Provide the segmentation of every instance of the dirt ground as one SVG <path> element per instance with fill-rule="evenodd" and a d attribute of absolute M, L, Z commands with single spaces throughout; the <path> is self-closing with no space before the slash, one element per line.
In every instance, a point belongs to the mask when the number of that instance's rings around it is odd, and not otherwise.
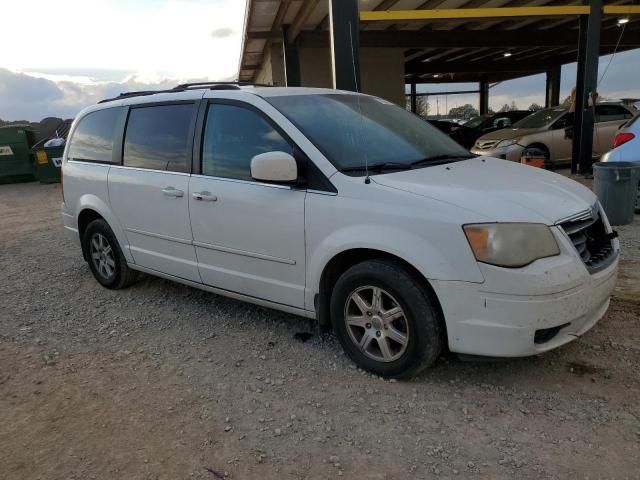
<path fill-rule="evenodd" d="M 632 226 L 620 227 L 623 249 L 620 280 L 608 314 L 588 334 L 565 347 L 539 357 L 497 362 L 464 363 L 453 355 L 444 356 L 433 369 L 408 382 L 386 382 L 356 369 L 344 356 L 334 336 L 317 336 L 310 321 L 224 298 L 149 276 L 125 291 L 108 291 L 94 281 L 78 250 L 64 239 L 59 212 L 60 185 L 0 185 L 0 479 L 232 479 L 363 478 L 371 479 L 440 478 L 640 478 L 640 215 Z"/>

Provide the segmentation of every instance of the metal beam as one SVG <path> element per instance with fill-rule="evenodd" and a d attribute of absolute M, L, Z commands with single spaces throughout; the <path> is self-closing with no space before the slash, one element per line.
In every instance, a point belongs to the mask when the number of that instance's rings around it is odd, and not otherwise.
<path fill-rule="evenodd" d="M 635 5 L 621 5 L 617 6 L 613 5 L 608 5 L 603 7 L 603 13 L 606 15 L 640 15 L 640 6 Z"/>
<path fill-rule="evenodd" d="M 424 92 L 416 93 L 416 97 L 420 97 L 437 96 L 445 95 L 468 94 L 476 94 L 480 93 L 480 90 L 459 90 L 455 91 L 444 91 Z"/>
<path fill-rule="evenodd" d="M 546 84 L 545 107 L 548 108 L 558 106 L 560 102 L 561 67 L 562 66 L 558 65 L 546 71 Z"/>
<path fill-rule="evenodd" d="M 417 113 L 417 98 L 416 83 L 414 82 L 412 84 L 411 82 L 410 96 L 411 113 Z"/>
<path fill-rule="evenodd" d="M 288 42 L 289 34 L 288 36 L 289 25 L 283 27 L 283 44 L 285 75 L 285 86 L 290 87 L 301 87 L 301 73 L 299 55 L 298 44 L 295 39 L 292 43 Z"/>
<path fill-rule="evenodd" d="M 499 72 L 527 72 L 536 73 L 543 72 L 558 62 L 554 61 L 553 65 L 548 62 L 537 62 L 525 61 L 521 62 L 515 61 L 501 61 L 501 60 L 486 62 L 453 61 L 449 62 L 410 62 L 406 64 L 406 73 L 411 74 L 446 73 Z"/>
<path fill-rule="evenodd" d="M 320 0 L 308 0 L 302 4 L 294 20 L 291 24 L 287 34 L 287 39 L 289 43 L 293 43 L 298 35 L 301 31 L 307 21 L 315 9 Z"/>
<path fill-rule="evenodd" d="M 511 7 L 477 8 L 441 9 L 423 10 L 400 10 L 378 11 L 364 11 L 359 14 L 362 22 L 389 21 L 441 20 L 452 19 L 470 19 L 516 17 L 530 17 L 537 16 L 541 17 L 552 16 L 589 15 L 590 6 L 542 6 L 544 7 Z"/>
<path fill-rule="evenodd" d="M 485 81 L 481 81 L 479 84 L 480 95 L 479 98 L 479 111 L 480 115 L 484 115 L 488 114 L 489 110 L 489 82 Z"/>
<path fill-rule="evenodd" d="M 591 10 L 589 17 L 580 17 L 580 36 L 578 58 L 576 94 L 573 139 L 572 162 L 572 172 L 588 173 L 591 169 L 595 113 L 595 106 L 589 104 L 589 100 L 596 91 L 598 78 L 599 45 L 602 16 L 602 0 L 585 0 L 590 2 Z"/>
<path fill-rule="evenodd" d="M 399 30 L 391 31 L 383 30 L 379 31 L 371 30 L 360 31 L 360 47 L 375 48 L 401 48 L 405 49 L 416 48 L 499 48 L 503 50 L 509 48 L 550 47 L 577 47 L 577 30 L 563 28 L 547 31 L 540 35 L 535 34 L 525 35 L 520 31 L 501 31 L 495 30 L 473 31 L 458 31 L 454 32 L 435 30 Z M 627 25 L 625 34 L 621 40 L 618 29 L 603 32 L 601 39 L 601 46 L 640 47 L 640 29 Z M 300 33 L 299 37 L 301 44 L 306 47 L 327 47 L 329 43 L 327 32 L 315 31 L 305 31 Z M 259 39 L 272 38 L 277 41 L 283 35 L 279 32 L 256 32 L 248 34 L 249 39 Z"/>
<path fill-rule="evenodd" d="M 358 7 L 358 0 L 329 0 L 330 35 L 333 84 L 334 89 L 360 91 L 360 42 Z"/>

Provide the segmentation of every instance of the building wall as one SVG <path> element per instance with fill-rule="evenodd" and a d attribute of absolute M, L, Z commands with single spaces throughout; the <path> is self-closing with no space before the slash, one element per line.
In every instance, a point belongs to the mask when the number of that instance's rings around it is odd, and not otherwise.
<path fill-rule="evenodd" d="M 308 87 L 333 88 L 330 52 L 329 48 L 306 48 L 304 47 L 299 49 L 299 55 L 302 86 Z"/>
<path fill-rule="evenodd" d="M 401 106 L 405 107 L 404 55 L 402 50 L 389 48 L 362 48 L 360 57 L 361 79 L 363 93 L 369 94 L 384 98 Z"/>
<path fill-rule="evenodd" d="M 256 73 L 256 83 L 266 84 L 278 86 L 284 86 L 285 84 L 284 59 L 281 44 L 274 44 L 266 51 L 266 57 L 262 65 L 262 69 Z"/>
<path fill-rule="evenodd" d="M 405 106 L 404 65 L 404 55 L 402 49 L 382 48 L 362 48 L 360 61 L 362 92 L 382 97 L 403 107 Z M 302 86 L 308 87 L 333 88 L 333 82 L 330 52 L 329 48 L 301 47 L 299 53 Z M 272 46 L 264 63 L 263 68 L 256 76 L 256 82 L 278 85 L 285 85 L 283 47 L 279 44 Z"/>

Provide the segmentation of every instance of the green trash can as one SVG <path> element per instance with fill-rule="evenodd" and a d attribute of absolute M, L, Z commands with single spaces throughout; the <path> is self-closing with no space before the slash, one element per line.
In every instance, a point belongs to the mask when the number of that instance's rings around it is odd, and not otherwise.
<path fill-rule="evenodd" d="M 594 181 L 594 190 L 604 209 L 611 225 L 625 225 L 633 222 L 637 189 L 639 168 L 631 162 L 598 162 L 593 165 Z"/>
<path fill-rule="evenodd" d="M 33 158 L 31 150 L 31 146 L 34 142 L 34 132 L 24 125 L 13 125 L 11 126 L 0 127 L 0 183 L 10 183 L 30 181 L 34 181 L 34 175 Z"/>
<path fill-rule="evenodd" d="M 42 183 L 59 183 L 61 176 L 61 164 L 64 148 L 64 146 L 59 146 L 55 147 L 48 147 L 38 148 L 35 152 L 35 178 Z"/>

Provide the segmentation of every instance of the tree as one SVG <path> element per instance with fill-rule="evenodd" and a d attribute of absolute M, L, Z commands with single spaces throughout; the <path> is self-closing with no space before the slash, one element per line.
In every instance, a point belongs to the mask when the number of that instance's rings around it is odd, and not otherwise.
<path fill-rule="evenodd" d="M 511 106 L 510 108 L 509 104 L 505 104 L 500 108 L 499 112 L 507 112 L 511 110 Z"/>
<path fill-rule="evenodd" d="M 430 107 L 430 103 L 427 101 L 426 97 L 416 97 L 416 114 L 422 117 L 428 116 Z M 410 97 L 407 97 L 406 104 L 406 109 L 410 111 L 411 109 L 411 102 Z"/>
<path fill-rule="evenodd" d="M 470 104 L 466 104 L 461 106 L 452 108 L 448 111 L 448 116 L 454 118 L 461 118 L 468 119 L 479 115 L 478 110 Z"/>
<path fill-rule="evenodd" d="M 510 111 L 514 111 L 518 110 L 518 108 L 515 102 L 516 101 L 512 101 L 510 109 L 512 110 Z"/>
<path fill-rule="evenodd" d="M 429 114 L 430 107 L 430 103 L 428 102 L 427 97 L 418 97 L 417 100 L 417 111 L 416 113 L 422 117 L 427 117 Z"/>
<path fill-rule="evenodd" d="M 540 110 L 544 108 L 535 102 L 531 104 L 528 109 L 530 111 L 535 111 L 533 112 Z"/>

